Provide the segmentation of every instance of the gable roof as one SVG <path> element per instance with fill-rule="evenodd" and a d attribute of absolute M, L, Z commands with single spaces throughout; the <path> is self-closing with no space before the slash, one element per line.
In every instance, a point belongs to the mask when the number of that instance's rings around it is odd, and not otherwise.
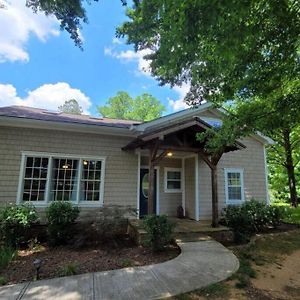
<path fill-rule="evenodd" d="M 142 123 L 138 121 L 128 120 L 124 120 L 108 118 L 102 118 L 92 117 L 88 115 L 83 115 L 67 114 L 67 113 L 51 111 L 43 109 L 21 106 L 8 106 L 6 107 L 0 107 L 0 116 L 7 117 L 36 120 L 66 123 L 73 123 L 87 125 L 102 126 L 124 128 L 129 128 L 133 125 Z"/>

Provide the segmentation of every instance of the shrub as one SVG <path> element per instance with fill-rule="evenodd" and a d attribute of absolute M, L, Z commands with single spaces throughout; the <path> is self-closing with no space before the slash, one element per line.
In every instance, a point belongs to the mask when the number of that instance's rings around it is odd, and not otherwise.
<path fill-rule="evenodd" d="M 162 215 L 163 216 L 149 215 L 144 219 L 143 224 L 145 229 L 147 233 L 147 238 L 146 243 L 150 246 L 152 247 L 153 251 L 159 251 L 163 250 L 166 245 L 171 241 L 173 236 L 173 232 L 175 225 L 168 220 L 166 216 Z"/>
<path fill-rule="evenodd" d="M 72 263 L 69 263 L 59 269 L 58 275 L 62 277 L 64 276 L 68 276 L 75 275 L 78 273 L 78 264 L 76 263 L 70 262 Z"/>
<path fill-rule="evenodd" d="M 80 211 L 78 207 L 74 206 L 69 202 L 58 201 L 53 203 L 46 209 L 46 215 L 48 223 L 48 231 L 50 244 L 55 245 L 63 244 L 67 242 L 70 238 L 72 234 L 72 225 L 75 221 L 79 215 Z"/>
<path fill-rule="evenodd" d="M 0 211 L 0 232 L 5 244 L 14 247 L 16 247 L 19 243 L 24 241 L 26 233 L 37 220 L 38 219 L 35 208 L 29 205 L 22 205 L 20 206 L 8 206 L 4 208 Z"/>
<path fill-rule="evenodd" d="M 14 248 L 10 247 L 4 247 L 0 249 L 0 270 L 3 269 L 15 258 L 16 254 L 16 250 Z"/>
<path fill-rule="evenodd" d="M 7 282 L 6 278 L 2 276 L 0 276 L 0 286 L 5 285 Z"/>
<path fill-rule="evenodd" d="M 269 206 L 264 203 L 257 201 L 253 199 L 239 206 L 229 206 L 223 210 L 223 218 L 225 225 L 232 229 L 234 233 L 235 239 L 237 241 L 247 240 L 250 236 L 265 229 L 269 226 L 275 226 L 279 225 L 283 218 L 283 214 L 282 210 L 278 207 Z"/>

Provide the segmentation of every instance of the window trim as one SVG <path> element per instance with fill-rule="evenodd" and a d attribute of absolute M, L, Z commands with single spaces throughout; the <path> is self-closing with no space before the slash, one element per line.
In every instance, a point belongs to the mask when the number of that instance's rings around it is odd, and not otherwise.
<path fill-rule="evenodd" d="M 182 193 L 182 185 L 183 181 L 182 174 L 182 168 L 175 168 L 165 167 L 164 170 L 164 192 L 167 193 Z M 176 172 L 180 172 L 180 189 L 168 189 L 168 184 L 167 186 L 168 181 L 168 177 L 167 176 L 170 171 Z M 179 181 L 178 179 L 177 181 Z"/>
<path fill-rule="evenodd" d="M 242 168 L 224 168 L 225 186 L 225 193 L 226 205 L 239 205 L 245 202 L 244 182 L 244 169 Z M 228 185 L 228 173 L 238 173 L 240 174 L 241 184 L 241 199 L 237 200 L 229 200 Z"/>
<path fill-rule="evenodd" d="M 80 169 L 82 169 L 81 165 L 83 160 L 92 160 L 101 161 L 101 171 L 100 194 L 99 201 L 81 201 L 79 198 L 79 187 L 77 190 L 77 197 L 76 201 L 67 201 L 73 204 L 82 207 L 102 207 L 104 202 L 104 186 L 106 166 L 106 157 L 102 156 L 103 157 L 96 156 L 78 155 L 59 153 L 38 152 L 26 151 L 21 151 L 21 164 L 20 168 L 18 188 L 17 199 L 16 204 L 24 204 L 29 203 L 37 207 L 44 207 L 48 205 L 54 201 L 49 200 L 50 194 L 50 190 L 51 178 L 53 159 L 58 158 L 77 159 L 79 162 L 79 168 L 78 170 L 80 175 L 77 182 L 80 182 L 82 174 L 81 175 Z M 46 185 L 46 193 L 44 201 L 23 201 L 22 198 L 24 182 L 25 172 L 25 162 L 27 156 L 34 157 L 45 157 L 49 158 L 47 178 Z"/>

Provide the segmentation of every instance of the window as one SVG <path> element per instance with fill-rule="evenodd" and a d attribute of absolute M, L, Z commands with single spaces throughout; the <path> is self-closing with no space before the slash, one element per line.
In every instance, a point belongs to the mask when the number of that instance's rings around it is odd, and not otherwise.
<path fill-rule="evenodd" d="M 85 205 L 98 205 L 103 203 L 104 174 L 105 162 L 105 158 L 94 158 L 52 154 L 39 153 L 31 153 L 23 153 L 19 187 L 18 202 L 31 202 L 37 204 L 46 204 L 52 201 L 71 201 L 78 204 Z"/>
<path fill-rule="evenodd" d="M 240 204 L 245 201 L 244 200 L 244 192 L 243 173 L 243 169 L 225 169 L 225 185 L 226 203 L 229 204 Z"/>
<path fill-rule="evenodd" d="M 175 168 L 165 168 L 165 192 L 169 192 L 170 193 L 175 192 L 173 193 L 180 192 L 181 192 L 181 169 Z"/>

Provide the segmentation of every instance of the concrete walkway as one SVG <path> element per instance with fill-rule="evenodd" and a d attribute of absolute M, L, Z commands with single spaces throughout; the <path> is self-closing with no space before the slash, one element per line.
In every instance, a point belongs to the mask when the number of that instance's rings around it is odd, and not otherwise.
<path fill-rule="evenodd" d="M 224 280 L 236 271 L 239 267 L 239 263 L 236 257 L 227 249 L 217 242 L 212 240 L 207 241 L 191 242 L 179 244 L 182 251 L 180 255 L 174 259 L 163 263 L 141 267 L 128 268 L 116 270 L 65 277 L 51 279 L 6 286 L 0 288 L 0 299 L 19 299 L 50 300 L 54 299 L 65 300 L 75 300 L 80 299 L 91 300 L 106 299 L 110 300 L 117 299 L 155 299 L 168 297 L 190 291 Z"/>

